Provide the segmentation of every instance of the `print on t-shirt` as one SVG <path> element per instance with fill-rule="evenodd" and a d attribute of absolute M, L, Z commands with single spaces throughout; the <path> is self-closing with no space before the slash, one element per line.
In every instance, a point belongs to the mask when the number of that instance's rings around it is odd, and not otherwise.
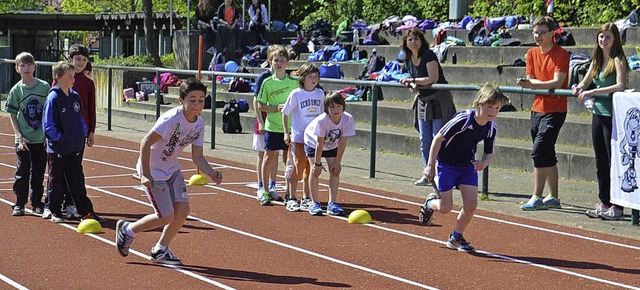
<path fill-rule="evenodd" d="M 28 125 L 35 130 L 39 130 L 42 125 L 42 115 L 44 106 L 40 102 L 38 98 L 46 98 L 46 96 L 30 95 L 23 100 L 27 101 L 27 105 L 22 110 L 22 115 Z"/>

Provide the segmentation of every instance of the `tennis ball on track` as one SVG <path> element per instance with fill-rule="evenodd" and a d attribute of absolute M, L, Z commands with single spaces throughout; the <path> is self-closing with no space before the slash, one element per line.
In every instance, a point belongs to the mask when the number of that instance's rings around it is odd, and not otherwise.
<path fill-rule="evenodd" d="M 84 233 L 82 234 L 90 233 L 95 234 L 102 233 L 102 228 L 100 224 L 97 220 L 93 219 L 85 219 L 78 225 L 77 230 L 78 233 Z"/>
<path fill-rule="evenodd" d="M 189 179 L 188 184 L 191 185 L 206 185 L 208 182 L 206 178 L 203 175 L 199 174 L 195 174 Z"/>
<path fill-rule="evenodd" d="M 353 224 L 363 224 L 370 223 L 372 220 L 371 216 L 367 211 L 363 210 L 353 210 L 355 211 L 351 212 L 348 218 L 348 223 Z"/>

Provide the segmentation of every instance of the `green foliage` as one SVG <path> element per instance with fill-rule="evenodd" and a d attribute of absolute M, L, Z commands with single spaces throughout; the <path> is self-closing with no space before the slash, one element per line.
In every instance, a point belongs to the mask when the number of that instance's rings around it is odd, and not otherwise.
<path fill-rule="evenodd" d="M 126 66 L 135 67 L 133 66 L 142 67 L 153 67 L 153 58 L 148 55 L 137 55 L 139 56 L 119 57 L 104 59 L 94 58 L 93 64 L 98 65 Z M 174 59 L 174 54 L 170 53 L 162 56 L 161 55 L 162 67 L 169 68 L 175 68 Z"/>

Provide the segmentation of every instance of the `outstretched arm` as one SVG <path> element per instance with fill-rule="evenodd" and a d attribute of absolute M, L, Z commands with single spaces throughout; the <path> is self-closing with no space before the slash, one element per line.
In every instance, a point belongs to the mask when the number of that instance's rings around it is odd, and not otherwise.
<path fill-rule="evenodd" d="M 219 185 L 222 182 L 223 176 L 221 172 L 213 169 L 210 165 L 206 159 L 203 154 L 203 147 L 201 146 L 192 145 L 192 159 L 197 168 L 203 173 L 210 177 L 212 181 Z"/>

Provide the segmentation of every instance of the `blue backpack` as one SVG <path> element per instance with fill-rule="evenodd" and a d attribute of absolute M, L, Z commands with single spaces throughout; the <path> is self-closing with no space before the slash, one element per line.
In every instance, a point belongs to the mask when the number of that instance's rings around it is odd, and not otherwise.
<path fill-rule="evenodd" d="M 345 76 L 344 75 L 340 68 L 339 64 L 332 63 L 328 63 L 328 64 L 323 63 L 319 68 L 320 72 L 320 77 L 323 78 L 328 78 L 341 79 Z"/>
<path fill-rule="evenodd" d="M 346 49 L 343 48 L 338 51 L 334 52 L 329 60 L 331 62 L 336 62 L 345 61 L 349 60 L 349 55 Z"/>

